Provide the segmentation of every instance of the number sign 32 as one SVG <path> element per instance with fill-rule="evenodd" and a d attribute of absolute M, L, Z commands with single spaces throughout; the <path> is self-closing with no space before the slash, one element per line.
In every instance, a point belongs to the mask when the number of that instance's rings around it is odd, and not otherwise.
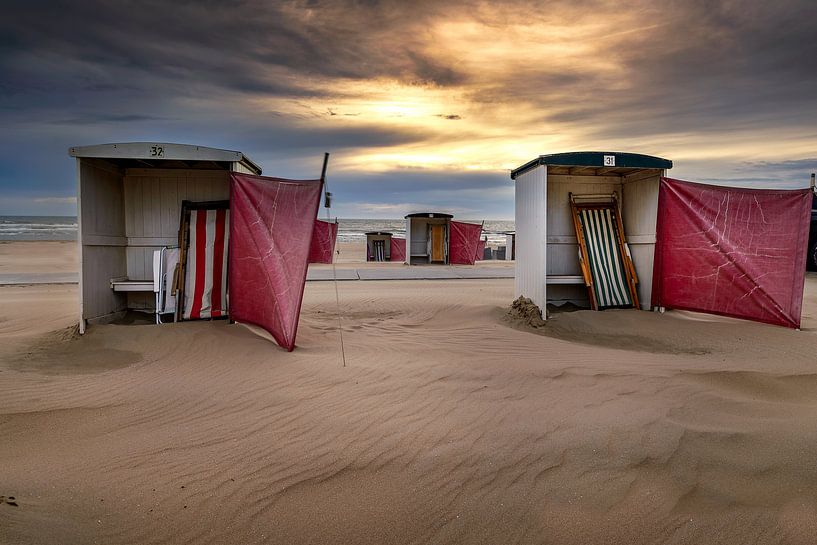
<path fill-rule="evenodd" d="M 164 157 L 164 150 L 163 146 L 159 145 L 152 145 L 150 148 L 150 156 L 160 158 Z"/>

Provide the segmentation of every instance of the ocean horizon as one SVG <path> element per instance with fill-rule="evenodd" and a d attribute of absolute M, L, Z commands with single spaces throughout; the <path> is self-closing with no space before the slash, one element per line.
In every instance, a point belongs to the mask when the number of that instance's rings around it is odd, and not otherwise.
<path fill-rule="evenodd" d="M 77 239 L 77 216 L 0 216 L 0 241 L 73 241 Z M 388 231 L 399 237 L 405 237 L 405 220 L 400 218 L 392 219 L 372 219 L 338 218 L 339 227 L 338 234 L 338 242 L 365 242 L 365 233 L 372 231 Z M 505 232 L 514 230 L 514 220 L 486 220 L 483 225 L 483 237 L 487 238 L 489 244 L 497 245 L 505 243 Z M 463 219 L 462 221 L 479 223 L 483 220 L 473 220 Z"/>

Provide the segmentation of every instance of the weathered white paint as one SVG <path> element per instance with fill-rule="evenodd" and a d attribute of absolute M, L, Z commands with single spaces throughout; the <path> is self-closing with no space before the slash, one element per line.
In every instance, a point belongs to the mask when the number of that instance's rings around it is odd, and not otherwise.
<path fill-rule="evenodd" d="M 78 171 L 78 237 L 80 241 L 81 319 L 98 319 L 126 309 L 126 297 L 110 289 L 110 278 L 126 276 L 125 247 L 113 241 L 125 239 L 124 202 L 121 173 L 112 165 L 100 160 L 79 160 Z M 107 244 L 94 244 L 102 240 Z"/>
<path fill-rule="evenodd" d="M 639 300 L 641 308 L 645 310 L 651 308 L 651 301 L 654 257 L 656 240 L 656 228 L 658 209 L 658 196 L 660 181 L 663 171 L 650 171 L 623 178 L 623 188 L 624 202 L 622 214 L 628 244 L 639 281 L 638 290 Z"/>
<path fill-rule="evenodd" d="M 240 173 L 249 174 L 260 174 L 260 169 L 253 163 L 248 164 L 245 157 L 245 161 L 234 162 L 232 166 L 232 171 Z"/>
<path fill-rule="evenodd" d="M 79 311 L 80 333 L 84 332 L 86 322 L 104 321 L 130 308 L 145 309 L 153 307 L 153 294 L 113 291 L 110 279 L 119 278 L 147 280 L 152 278 L 153 249 L 177 244 L 181 205 L 182 200 L 201 201 L 229 199 L 229 168 L 245 173 L 260 174 L 261 169 L 240 152 L 177 144 L 163 144 L 162 157 L 152 156 L 151 143 L 130 143 L 70 148 L 69 154 L 77 158 L 78 242 L 80 256 Z M 150 168 L 124 168 L 141 159 L 146 164 L 158 165 Z M 190 164 L 192 168 L 164 168 L 164 166 L 180 166 L 179 160 Z"/>
<path fill-rule="evenodd" d="M 81 185 L 81 161 L 78 157 L 76 160 L 76 180 L 77 202 L 77 218 L 78 230 L 77 243 L 79 278 L 77 298 L 79 303 L 79 311 L 78 315 L 79 331 L 81 335 L 85 333 L 86 322 L 84 318 L 83 281 L 83 240 L 81 194 L 82 196 Z"/>
<path fill-rule="evenodd" d="M 572 219 L 569 195 L 616 194 L 620 202 L 625 233 L 639 280 L 639 298 L 642 308 L 650 309 L 658 198 L 659 180 L 664 171 L 653 169 L 638 170 L 623 176 L 609 174 L 595 175 L 554 174 L 550 169 L 561 173 L 560 169 L 541 165 L 516 177 L 516 296 L 526 295 L 543 309 L 545 301 L 556 304 L 571 302 L 582 305 L 588 304 L 586 287 L 566 280 L 581 275 L 578 244 Z"/>
<path fill-rule="evenodd" d="M 261 174 L 261 169 L 248 157 L 241 152 L 207 147 L 184 144 L 156 142 L 130 142 L 93 145 L 89 146 L 78 146 L 69 148 L 69 155 L 78 158 L 129 159 L 138 159 L 154 161 L 216 162 L 231 163 L 230 169 L 251 174 Z M 242 169 L 238 170 L 234 164 L 240 164 Z"/>
<path fill-rule="evenodd" d="M 608 195 L 614 193 L 621 196 L 621 178 L 617 176 L 595 176 L 554 174 L 549 172 L 547 178 L 547 194 L 548 198 L 547 221 L 547 276 L 575 276 L 582 275 L 579 258 L 579 248 L 575 233 L 570 204 L 570 194 L 579 195 L 601 194 Z M 548 301 L 557 305 L 569 302 L 582 306 L 589 305 L 587 290 L 583 285 L 551 285 L 548 289 Z"/>
<path fill-rule="evenodd" d="M 406 223 L 405 236 L 406 241 L 405 254 L 405 264 L 410 265 L 411 263 L 411 250 L 410 252 L 412 240 L 411 233 L 411 219 L 412 218 L 408 217 L 405 219 Z"/>
<path fill-rule="evenodd" d="M 209 201 L 229 199 L 229 172 L 221 170 L 216 171 L 188 169 L 173 170 L 129 169 L 123 179 L 127 244 L 127 274 L 130 279 L 137 280 L 149 279 L 152 275 L 153 251 L 165 246 L 177 245 L 182 201 Z M 142 308 L 142 300 L 135 308 Z M 152 304 L 152 299 L 146 302 Z"/>
<path fill-rule="evenodd" d="M 429 226 L 433 224 L 442 224 L 446 226 L 444 239 L 445 257 L 445 263 L 448 263 L 448 251 L 449 235 L 448 218 L 410 217 L 406 219 L 406 264 L 426 264 L 430 263 L 431 254 L 430 241 Z"/>
<path fill-rule="evenodd" d="M 543 317 L 546 317 L 547 289 L 546 279 L 547 267 L 547 174 L 545 166 L 539 166 L 518 176 L 515 181 L 516 266 L 515 271 L 515 297 L 523 296 L 531 299 L 543 312 Z"/>

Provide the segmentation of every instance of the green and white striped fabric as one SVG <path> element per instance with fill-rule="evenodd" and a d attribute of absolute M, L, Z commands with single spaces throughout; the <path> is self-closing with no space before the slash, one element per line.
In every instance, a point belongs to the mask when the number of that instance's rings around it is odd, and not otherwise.
<path fill-rule="evenodd" d="M 612 209 L 581 209 L 579 215 L 586 244 L 594 292 L 598 307 L 632 306 L 633 302 L 629 289 L 623 261 L 618 243 L 616 231 L 614 224 L 615 219 Z"/>

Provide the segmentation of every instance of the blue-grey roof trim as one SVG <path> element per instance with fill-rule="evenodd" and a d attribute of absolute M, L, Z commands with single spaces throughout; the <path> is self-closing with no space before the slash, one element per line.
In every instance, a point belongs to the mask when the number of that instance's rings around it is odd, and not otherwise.
<path fill-rule="evenodd" d="M 614 169 L 622 168 L 635 169 L 670 169 L 673 165 L 671 160 L 649 155 L 621 152 L 582 151 L 542 155 L 515 169 L 511 173 L 511 179 L 515 179 L 519 175 L 540 165 L 575 167 L 607 168 Z M 604 162 L 605 156 L 615 156 L 615 166 L 607 166 Z"/>
<path fill-rule="evenodd" d="M 441 218 L 449 219 L 453 218 L 453 215 L 449 214 L 434 212 L 423 212 L 419 213 L 412 213 L 405 216 L 405 218 L 438 218 L 443 219 Z"/>

